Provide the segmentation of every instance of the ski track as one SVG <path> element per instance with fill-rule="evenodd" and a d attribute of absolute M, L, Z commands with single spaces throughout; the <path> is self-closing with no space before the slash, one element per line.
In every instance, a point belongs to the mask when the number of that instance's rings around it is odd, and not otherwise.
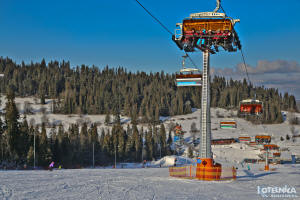
<path fill-rule="evenodd" d="M 299 181 L 299 176 L 296 172 L 300 170 L 300 166 L 295 166 L 291 165 L 279 168 L 276 172 L 265 172 L 254 169 L 250 171 L 241 168 L 238 172 L 238 177 L 236 181 L 217 181 L 207 182 L 169 177 L 167 168 L 160 168 L 156 169 L 152 168 L 142 169 L 92 169 L 70 170 L 38 171 L 0 171 L 0 200 L 17 200 L 21 199 L 46 200 L 62 199 L 71 200 L 93 199 L 98 200 L 177 200 L 185 200 L 217 200 L 222 199 L 226 200 L 261 199 L 257 194 L 257 185 L 282 186 L 287 184 L 296 187 L 298 194 L 300 194 Z"/>
<path fill-rule="evenodd" d="M 11 199 L 13 195 L 13 190 L 9 187 L 6 185 L 0 185 L 0 199 L 7 200 Z"/>

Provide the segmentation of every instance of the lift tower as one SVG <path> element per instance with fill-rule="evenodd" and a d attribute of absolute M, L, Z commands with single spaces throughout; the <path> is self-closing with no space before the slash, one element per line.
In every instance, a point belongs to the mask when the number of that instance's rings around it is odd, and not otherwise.
<path fill-rule="evenodd" d="M 217 0 L 217 5 L 213 12 L 207 12 L 193 13 L 181 23 L 177 23 L 175 33 L 172 38 L 179 48 L 187 52 L 194 52 L 199 49 L 203 54 L 203 63 L 202 86 L 201 114 L 200 118 L 201 130 L 200 152 L 199 157 L 200 155 L 198 166 L 201 167 L 216 167 L 216 165 L 221 168 L 221 164 L 214 164 L 211 148 L 211 127 L 210 104 L 210 54 L 215 54 L 219 52 L 219 48 L 222 48 L 226 51 L 231 52 L 235 52 L 239 49 L 241 49 L 240 39 L 234 29 L 234 25 L 241 20 L 228 17 L 225 13 L 219 13 L 218 11 L 221 6 L 221 0 Z"/>
<path fill-rule="evenodd" d="M 211 146 L 211 127 L 210 106 L 210 58 L 210 54 L 208 50 L 203 51 L 203 62 L 202 89 L 201 110 L 201 118 L 200 116 L 201 122 L 200 120 L 201 125 L 201 129 L 200 134 L 201 132 L 200 151 L 200 158 L 207 158 L 212 159 Z"/>

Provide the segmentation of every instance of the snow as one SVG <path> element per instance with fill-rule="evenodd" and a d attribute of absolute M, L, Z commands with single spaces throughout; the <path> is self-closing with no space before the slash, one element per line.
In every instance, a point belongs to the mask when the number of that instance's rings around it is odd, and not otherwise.
<path fill-rule="evenodd" d="M 85 199 L 126 200 L 139 199 L 143 200 L 152 199 L 168 199 L 172 200 L 177 199 L 199 199 L 207 200 L 213 199 L 217 200 L 222 199 L 226 200 L 261 199 L 259 194 L 257 194 L 257 186 L 276 186 L 283 187 L 287 185 L 295 188 L 300 198 L 300 189 L 299 174 L 300 166 L 292 165 L 276 166 L 277 170 L 269 172 L 259 171 L 264 166 L 252 165 L 250 172 L 245 168 L 238 168 L 238 176 L 236 181 L 209 182 L 181 179 L 169 177 L 168 168 L 117 169 L 88 169 L 43 171 L 0 171 L 0 199 L 30 199 L 34 200 L 53 199 L 63 199 L 80 200 Z M 276 168 L 272 165 L 271 168 Z"/>
<path fill-rule="evenodd" d="M 288 185 L 296 188 L 300 200 L 300 165 L 285 164 L 281 165 L 271 165 L 270 168 L 277 170 L 268 172 L 262 171 L 264 164 L 250 164 L 251 171 L 246 170 L 248 166 L 240 164 L 246 158 L 258 159 L 262 154 L 259 146 L 252 146 L 242 143 L 236 143 L 229 145 L 213 145 L 212 149 L 215 161 L 220 163 L 224 166 L 234 166 L 239 167 L 237 181 L 213 182 L 180 179 L 169 177 L 168 167 L 174 165 L 175 158 L 177 158 L 176 165 L 195 164 L 195 160 L 180 156 L 167 156 L 156 161 L 148 161 L 144 169 L 141 163 L 118 163 L 117 169 L 105 168 L 72 170 L 36 171 L 0 171 L 0 199 L 117 199 L 231 199 L 258 199 L 262 198 L 257 194 L 257 186 L 277 186 L 282 187 Z M 212 118 L 212 139 L 227 138 L 236 138 L 247 135 L 254 141 L 255 135 L 263 134 L 272 135 L 272 144 L 280 145 L 283 160 L 290 160 L 292 155 L 300 155 L 300 138 L 295 142 L 285 140 L 287 134 L 291 135 L 290 126 L 287 119 L 282 124 L 260 125 L 254 125 L 243 119 L 234 117 L 237 111 L 229 111 L 218 108 L 211 108 Z M 28 97 L 26 98 L 16 98 L 16 102 L 21 114 L 25 101 L 30 102 L 33 109 L 34 115 L 27 115 L 28 122 L 33 121 L 37 124 L 41 123 L 42 114 L 41 107 L 46 108 L 47 116 L 50 123 L 63 124 L 66 130 L 72 122 L 85 121 L 98 124 L 99 133 L 101 128 L 108 129 L 112 127 L 104 125 L 105 115 L 63 115 L 51 113 L 51 99 L 46 100 L 47 104 L 43 106 L 35 103 L 34 98 Z M 186 132 L 184 138 L 187 143 L 191 143 L 191 135 L 189 131 L 192 123 L 196 123 L 197 129 L 199 129 L 199 119 L 201 110 L 194 109 L 192 114 L 160 118 L 167 130 L 171 123 L 179 123 Z M 220 129 L 219 124 L 225 118 L 233 118 L 237 123 L 237 129 Z M 130 122 L 130 117 L 120 116 L 125 128 Z M 148 124 L 142 124 L 137 127 L 147 130 Z M 295 131 L 300 135 L 300 126 L 296 124 Z M 5 98 L 1 96 L 2 102 L 1 111 L 5 105 Z M 217 112 L 224 117 L 218 119 Z M 185 155 L 187 155 L 187 147 L 185 147 Z M 287 117 L 289 112 L 284 111 Z M 300 113 L 295 113 L 299 118 Z M 279 140 L 282 136 L 284 141 Z"/>
<path fill-rule="evenodd" d="M 195 161 L 189 158 L 184 157 L 180 156 L 176 156 L 175 155 L 171 156 L 166 156 L 156 161 L 152 161 L 148 166 L 153 167 L 169 167 L 174 166 L 175 161 L 175 157 L 177 159 L 176 164 L 178 165 L 176 166 L 185 165 L 190 165 L 195 163 Z"/>

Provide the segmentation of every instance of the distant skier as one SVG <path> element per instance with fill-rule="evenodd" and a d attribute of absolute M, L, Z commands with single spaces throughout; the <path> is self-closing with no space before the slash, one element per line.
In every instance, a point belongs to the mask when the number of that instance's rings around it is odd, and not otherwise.
<path fill-rule="evenodd" d="M 247 167 L 249 171 L 250 169 L 250 165 L 248 163 Z"/>
<path fill-rule="evenodd" d="M 143 160 L 142 167 L 145 168 L 146 166 L 146 160 Z"/>
<path fill-rule="evenodd" d="M 52 161 L 49 166 L 49 170 L 52 171 L 54 167 L 54 162 Z"/>

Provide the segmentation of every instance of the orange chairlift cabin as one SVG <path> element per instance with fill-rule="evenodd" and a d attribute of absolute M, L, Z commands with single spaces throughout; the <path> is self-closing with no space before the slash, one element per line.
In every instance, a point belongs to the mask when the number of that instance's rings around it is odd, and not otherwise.
<path fill-rule="evenodd" d="M 254 99 L 245 99 L 247 100 L 242 100 L 240 103 L 240 110 L 239 110 L 241 115 L 261 115 L 263 111 L 263 103 L 261 101 Z"/>
<path fill-rule="evenodd" d="M 185 61 L 188 56 L 189 55 L 185 55 L 184 57 L 183 55 L 182 68 L 179 72 L 176 73 L 176 85 L 177 87 L 194 86 L 201 86 L 202 84 L 202 74 L 199 69 L 195 68 L 186 68 L 185 65 Z"/>
<path fill-rule="evenodd" d="M 220 0 L 217 0 L 217 5 L 216 9 L 212 12 L 206 12 L 194 13 L 190 15 L 190 17 L 184 19 L 182 23 L 177 23 L 175 33 L 172 38 L 177 45 L 180 49 L 186 52 L 193 52 L 200 48 L 201 51 L 208 50 L 213 54 L 219 51 L 219 47 L 222 47 L 225 51 L 234 52 L 241 48 L 241 44 L 238 36 L 234 28 L 235 24 L 241 20 L 235 19 L 229 17 L 224 13 L 217 12 L 220 8 Z"/>

